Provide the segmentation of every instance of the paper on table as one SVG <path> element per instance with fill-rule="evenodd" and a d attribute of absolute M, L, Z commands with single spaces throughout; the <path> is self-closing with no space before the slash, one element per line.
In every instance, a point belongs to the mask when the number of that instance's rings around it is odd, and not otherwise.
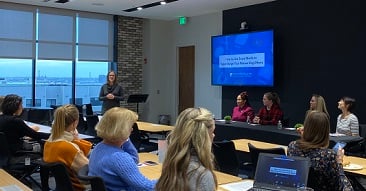
<path fill-rule="evenodd" d="M 345 134 L 337 133 L 330 133 L 330 136 L 334 137 L 345 136 L 347 136 Z"/>
<path fill-rule="evenodd" d="M 346 170 L 359 170 L 363 169 L 363 166 L 356 164 L 351 164 L 353 163 L 346 165 L 345 165 L 342 167 Z"/>
<path fill-rule="evenodd" d="M 234 191 L 244 191 L 248 190 L 253 187 L 253 180 L 245 180 L 237 182 L 236 182 L 219 185 L 221 186 L 218 186 L 227 190 Z"/>
<path fill-rule="evenodd" d="M 0 187 L 0 191 L 23 191 L 21 188 L 16 185 L 8 185 L 10 186 L 6 186 Z"/>

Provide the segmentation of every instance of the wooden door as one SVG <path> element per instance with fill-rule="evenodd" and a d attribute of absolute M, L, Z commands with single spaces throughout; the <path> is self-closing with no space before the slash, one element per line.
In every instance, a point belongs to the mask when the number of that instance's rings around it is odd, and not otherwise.
<path fill-rule="evenodd" d="M 179 113 L 185 109 L 190 107 L 194 107 L 194 84 L 195 78 L 194 80 L 195 68 L 195 47 L 193 46 L 189 46 L 185 47 L 180 47 L 178 48 L 179 74 L 179 96 L 178 111 Z"/>

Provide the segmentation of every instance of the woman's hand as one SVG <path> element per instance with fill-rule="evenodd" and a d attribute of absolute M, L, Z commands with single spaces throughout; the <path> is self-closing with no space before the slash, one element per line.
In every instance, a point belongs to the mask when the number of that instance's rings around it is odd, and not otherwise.
<path fill-rule="evenodd" d="M 74 131 L 71 131 L 72 136 L 73 134 L 74 140 L 78 140 L 79 139 L 78 134 L 78 132 L 76 128 Z"/>
<path fill-rule="evenodd" d="M 304 131 L 304 127 L 303 126 L 299 126 L 301 127 L 296 128 L 296 131 L 301 135 L 302 135 Z"/>
<path fill-rule="evenodd" d="M 109 99 L 114 99 L 114 95 L 110 93 L 109 94 L 108 93 L 106 97 Z"/>
<path fill-rule="evenodd" d="M 29 127 L 33 129 L 33 130 L 38 132 L 40 129 L 40 127 L 36 125 L 31 126 Z"/>
<path fill-rule="evenodd" d="M 253 120 L 253 123 L 260 123 L 260 118 L 257 116 L 255 116 Z"/>
<path fill-rule="evenodd" d="M 337 162 L 341 164 L 343 164 L 344 150 L 344 148 L 343 150 L 340 146 L 337 153 Z"/>

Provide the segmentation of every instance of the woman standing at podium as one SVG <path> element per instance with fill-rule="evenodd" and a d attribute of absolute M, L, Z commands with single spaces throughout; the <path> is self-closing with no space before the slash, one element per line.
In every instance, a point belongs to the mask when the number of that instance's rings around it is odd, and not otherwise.
<path fill-rule="evenodd" d="M 117 82 L 117 78 L 116 74 L 113 70 L 107 73 L 107 82 L 101 87 L 99 97 L 99 101 L 103 101 L 102 108 L 102 114 L 103 114 L 108 110 L 113 107 L 120 107 L 120 103 L 123 99 L 123 88 Z"/>

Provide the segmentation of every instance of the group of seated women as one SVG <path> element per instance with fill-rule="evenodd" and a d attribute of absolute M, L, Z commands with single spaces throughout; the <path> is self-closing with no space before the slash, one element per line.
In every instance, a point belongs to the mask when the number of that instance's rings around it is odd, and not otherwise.
<path fill-rule="evenodd" d="M 273 125 L 277 124 L 279 120 L 282 120 L 283 116 L 283 112 L 280 107 L 280 100 L 278 94 L 274 92 L 268 92 L 263 95 L 263 106 L 255 116 L 254 111 L 249 102 L 248 96 L 247 92 L 241 92 L 237 97 L 237 106 L 233 110 L 232 116 L 232 120 L 237 121 L 241 121 L 254 123 L 266 125 Z"/>
<path fill-rule="evenodd" d="M 214 172 L 215 161 L 211 148 L 215 134 L 215 122 L 212 113 L 204 108 L 188 108 L 181 112 L 177 118 L 175 127 L 167 137 L 168 146 L 160 178 L 156 180 L 147 179 L 139 170 L 137 164 L 139 160 L 137 151 L 129 139 L 133 125 L 139 117 L 136 113 L 125 108 L 115 107 L 107 111 L 96 127 L 97 135 L 103 139 L 90 153 L 92 143 L 79 139 L 76 128 L 79 120 L 78 109 L 73 105 L 69 104 L 58 107 L 54 113 L 54 121 L 52 125 L 51 135 L 38 132 L 25 124 L 18 116 L 22 109 L 21 97 L 14 95 L 5 96 L 4 102 L 1 106 L 3 113 L 0 117 L 0 130 L 12 135 L 13 144 L 16 145 L 21 136 L 29 136 L 40 139 L 47 139 L 44 148 L 43 158 L 45 162 L 62 162 L 67 167 L 75 190 L 85 190 L 83 183 L 79 181 L 76 175 L 79 169 L 89 163 L 89 175 L 102 177 L 108 190 L 145 191 L 153 190 L 162 191 L 179 190 L 177 191 L 194 190 L 210 191 L 217 190 L 218 185 L 216 176 Z M 352 187 L 344 173 L 342 165 L 344 151 L 340 148 L 337 152 L 328 148 L 329 140 L 329 116 L 326 111 L 315 110 L 307 112 L 300 139 L 289 143 L 288 156 L 300 156 L 310 158 L 314 181 L 309 184 L 317 190 L 352 190 Z M 339 108 L 343 111 L 338 120 L 344 124 L 353 117 L 349 111 L 353 105 L 349 98 L 342 98 L 339 102 Z M 279 109 L 278 101 L 274 93 L 264 95 L 263 100 L 265 107 L 263 117 L 274 108 Z M 249 118 L 258 123 L 271 123 L 272 118 L 260 117 L 256 120 L 253 114 Z M 241 103 L 240 99 L 247 100 L 246 94 L 241 94 L 237 101 Z M 276 116 L 280 116 L 281 112 L 274 112 Z M 311 105 L 315 105 L 312 97 Z M 244 111 L 251 111 L 247 107 Z M 13 121 L 12 126 L 9 121 Z"/>
<path fill-rule="evenodd" d="M 253 109 L 250 104 L 248 97 L 248 93 L 244 91 L 239 94 L 236 99 L 237 105 L 233 109 L 232 116 L 232 120 L 236 121 L 240 121 L 260 124 L 265 125 L 276 125 L 279 120 L 283 120 L 284 114 L 280 107 L 280 100 L 278 94 L 274 92 L 268 92 L 264 94 L 262 100 L 264 105 L 256 115 Z M 355 99 L 350 97 L 344 96 L 338 102 L 338 108 L 342 113 L 338 115 L 337 119 L 337 123 L 336 132 L 342 134 L 353 136 L 359 136 L 359 124 L 358 119 L 354 113 L 352 113 L 355 107 Z M 329 114 L 327 110 L 324 98 L 322 96 L 314 94 L 310 100 L 310 107 L 306 114 L 312 111 L 320 111 L 326 114 L 327 117 L 330 118 Z"/>

